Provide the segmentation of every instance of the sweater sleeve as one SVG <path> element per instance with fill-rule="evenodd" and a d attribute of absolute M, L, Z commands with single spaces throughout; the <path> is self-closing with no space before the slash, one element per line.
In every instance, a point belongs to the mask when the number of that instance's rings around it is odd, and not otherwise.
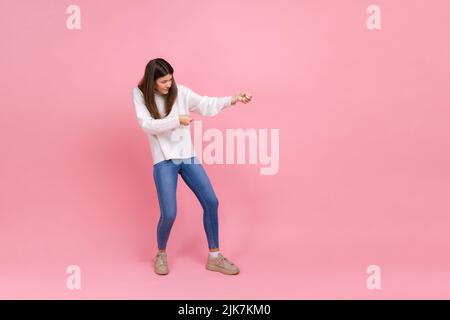
<path fill-rule="evenodd" d="M 202 115 L 210 117 L 217 115 L 221 110 L 227 107 L 231 106 L 232 96 L 218 97 L 214 97 L 202 96 L 185 86 L 184 85 L 184 90 L 186 90 L 187 100 L 188 107 L 189 111 Z"/>
<path fill-rule="evenodd" d="M 136 116 L 142 129 L 147 133 L 155 135 L 166 131 L 174 129 L 181 125 L 178 117 L 173 117 L 161 119 L 155 119 L 153 118 L 145 105 L 145 102 L 142 93 L 139 92 L 137 88 L 133 88 L 133 100 Z"/>

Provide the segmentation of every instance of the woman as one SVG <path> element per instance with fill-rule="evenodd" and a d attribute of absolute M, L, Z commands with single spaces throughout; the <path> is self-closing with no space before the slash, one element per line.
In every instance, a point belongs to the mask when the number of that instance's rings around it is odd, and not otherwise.
<path fill-rule="evenodd" d="M 188 112 L 192 112 L 210 117 L 217 114 L 224 108 L 234 105 L 238 102 L 247 103 L 251 102 L 251 95 L 244 92 L 240 92 L 232 96 L 220 97 L 201 96 L 182 84 L 177 84 L 173 75 L 174 71 L 171 65 L 163 59 L 157 58 L 148 62 L 144 75 L 138 86 L 133 88 L 133 99 L 136 115 L 140 125 L 147 134 L 153 157 L 153 174 L 157 192 L 160 209 L 160 217 L 157 228 L 157 235 L 158 251 L 155 258 L 154 265 L 155 272 L 160 275 L 165 275 L 169 273 L 167 258 L 166 247 L 170 232 L 176 216 L 176 191 L 179 174 L 198 199 L 203 209 L 203 223 L 208 243 L 209 252 L 206 264 L 206 269 L 227 274 L 239 274 L 239 268 L 222 254 L 219 249 L 218 230 L 218 201 L 210 181 L 193 148 L 189 126 L 192 120 Z"/>

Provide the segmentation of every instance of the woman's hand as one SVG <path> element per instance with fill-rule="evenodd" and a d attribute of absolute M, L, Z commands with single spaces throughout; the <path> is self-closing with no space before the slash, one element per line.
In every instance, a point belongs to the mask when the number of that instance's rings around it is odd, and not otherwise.
<path fill-rule="evenodd" d="M 234 105 L 239 101 L 246 104 L 247 103 L 251 101 L 252 95 L 245 92 L 238 92 L 240 93 L 236 93 L 232 98 L 231 105 Z"/>
<path fill-rule="evenodd" d="M 190 124 L 190 123 L 193 119 L 190 117 L 186 115 L 179 115 L 179 120 L 181 124 L 186 126 Z"/>

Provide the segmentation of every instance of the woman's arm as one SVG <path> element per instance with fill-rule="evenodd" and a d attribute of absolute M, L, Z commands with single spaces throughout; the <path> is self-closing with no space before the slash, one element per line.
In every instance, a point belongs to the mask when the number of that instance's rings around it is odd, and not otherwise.
<path fill-rule="evenodd" d="M 167 118 L 161 119 L 156 119 L 152 118 L 150 114 L 145 105 L 143 97 L 136 89 L 133 92 L 133 101 L 136 115 L 140 125 L 142 129 L 146 132 L 154 135 L 170 130 L 174 129 L 180 126 L 180 120 L 178 116 L 174 117 Z"/>
<path fill-rule="evenodd" d="M 204 96 L 200 95 L 191 89 L 185 86 L 182 87 L 186 92 L 187 97 L 186 98 L 188 106 L 188 111 L 196 113 L 205 116 L 211 117 L 216 115 L 224 108 L 231 105 L 233 97 L 232 96 L 220 97 L 214 97 Z"/>

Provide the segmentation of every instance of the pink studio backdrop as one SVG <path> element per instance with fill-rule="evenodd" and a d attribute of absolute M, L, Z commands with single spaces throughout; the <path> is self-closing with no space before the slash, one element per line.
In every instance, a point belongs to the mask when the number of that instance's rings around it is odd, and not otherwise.
<path fill-rule="evenodd" d="M 450 264 L 448 252 L 450 241 L 450 167 L 449 58 L 450 3 L 445 1 L 287 1 L 198 1 L 105 1 L 26 1 L 0 0 L 1 59 L 0 160 L 0 298 L 79 299 L 171 299 L 450 298 Z M 131 89 L 141 79 L 147 60 L 162 56 L 174 66 L 176 80 L 207 96 L 226 96 L 243 89 L 254 95 L 251 103 L 230 108 L 211 118 L 193 115 L 207 129 L 280 129 L 278 174 L 260 175 L 261 164 L 204 165 L 218 196 L 221 251 L 242 269 L 239 276 L 227 276 L 204 270 L 208 247 L 202 224 L 202 208 L 193 194 L 179 176 L 178 193 L 178 214 L 167 246 L 171 273 L 163 278 L 153 273 L 151 260 L 156 251 L 156 225 L 160 215 L 152 173 L 152 158 L 145 135 L 137 123 L 131 99 Z M 81 8 L 81 30 L 68 30 L 66 8 L 73 3 Z M 381 30 L 368 30 L 366 8 L 373 3 L 381 8 Z M 81 290 L 68 290 L 66 267 L 77 264 L 81 269 Z M 381 290 L 369 290 L 366 285 L 368 265 L 378 265 L 381 270 Z"/>

